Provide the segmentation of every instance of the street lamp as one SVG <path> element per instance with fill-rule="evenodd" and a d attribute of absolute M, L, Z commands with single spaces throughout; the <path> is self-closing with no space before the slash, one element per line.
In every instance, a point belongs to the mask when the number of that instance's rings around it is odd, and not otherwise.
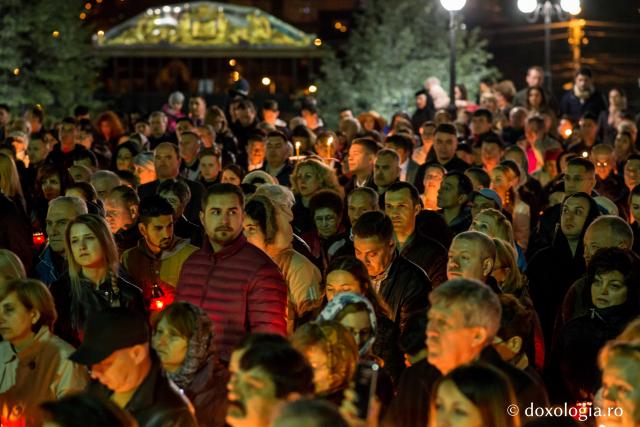
<path fill-rule="evenodd" d="M 449 28 L 450 34 L 450 89 L 449 93 L 451 106 L 455 106 L 456 66 L 456 14 L 466 5 L 466 0 L 440 0 L 441 5 L 449 12 L 450 18 Z"/>
<path fill-rule="evenodd" d="M 545 58 L 545 86 L 549 94 L 552 90 L 552 80 L 550 58 L 551 53 L 550 50 L 551 30 L 550 26 L 553 14 L 555 13 L 560 21 L 568 19 L 569 15 L 578 15 L 581 11 L 580 0 L 562 0 L 558 1 L 550 0 L 518 0 L 517 5 L 521 12 L 529 15 L 528 19 L 530 23 L 537 21 L 541 14 L 544 18 L 544 38 L 545 48 L 544 52 Z"/>

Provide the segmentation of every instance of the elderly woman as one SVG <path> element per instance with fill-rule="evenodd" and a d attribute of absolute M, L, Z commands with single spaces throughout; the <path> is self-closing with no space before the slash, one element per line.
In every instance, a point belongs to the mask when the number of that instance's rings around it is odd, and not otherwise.
<path fill-rule="evenodd" d="M 36 406 L 48 400 L 58 399 L 71 392 L 83 390 L 88 380 L 87 371 L 67 358 L 75 349 L 53 334 L 52 330 L 57 314 L 52 297 L 45 285 L 38 280 L 13 280 L 0 288 L 0 331 L 3 341 L 0 346 L 0 404 L 3 408 L 3 420 L 10 425 L 38 425 L 42 421 Z"/>
<path fill-rule="evenodd" d="M 211 320 L 202 309 L 187 302 L 178 302 L 170 305 L 162 311 L 152 320 L 153 328 L 152 344 L 159 357 L 168 376 L 186 395 L 195 407 L 198 424 L 203 427 L 223 426 L 226 412 L 226 384 L 229 378 L 228 372 L 214 355 L 213 337 Z"/>
<path fill-rule="evenodd" d="M 601 348 L 607 341 L 615 338 L 633 318 L 640 313 L 640 294 L 638 287 L 640 280 L 640 261 L 630 250 L 613 247 L 599 250 L 591 259 L 588 267 L 587 280 L 591 285 L 585 288 L 585 299 L 591 302 L 589 312 L 567 322 L 561 330 L 552 353 L 552 363 L 561 375 L 556 377 L 564 379 L 566 397 L 572 401 L 591 397 L 598 386 L 597 355 Z"/>
<path fill-rule="evenodd" d="M 322 293 L 320 284 L 322 279 L 320 270 L 308 259 L 292 248 L 293 235 L 287 219 L 269 198 L 263 195 L 254 195 L 247 202 L 245 206 L 244 233 L 248 241 L 262 250 L 271 257 L 281 270 L 288 285 L 289 303 L 288 330 L 292 334 L 297 320 L 320 304 Z"/>
<path fill-rule="evenodd" d="M 358 348 L 352 335 L 347 329 L 337 322 L 333 321 L 325 322 L 310 322 L 303 325 L 298 329 L 292 338 L 292 343 L 295 348 L 306 356 L 314 371 L 314 383 L 316 396 L 339 405 L 343 398 L 343 393 L 353 378 L 358 360 Z"/>
<path fill-rule="evenodd" d="M 317 159 L 309 158 L 297 163 L 291 177 L 292 190 L 296 198 L 296 202 L 293 208 L 294 220 L 292 225 L 296 234 L 301 235 L 309 231 L 313 230 L 313 218 L 309 208 L 309 203 L 311 199 L 318 191 L 327 189 L 335 191 L 342 195 L 343 190 L 338 181 L 335 171 L 330 168 Z"/>

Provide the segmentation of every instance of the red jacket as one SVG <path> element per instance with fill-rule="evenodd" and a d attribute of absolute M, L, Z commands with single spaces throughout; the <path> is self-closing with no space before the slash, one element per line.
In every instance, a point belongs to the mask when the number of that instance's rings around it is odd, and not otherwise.
<path fill-rule="evenodd" d="M 286 334 L 287 285 L 279 269 L 269 256 L 247 241 L 242 234 L 229 245 L 214 253 L 209 242 L 205 242 L 202 248 L 190 256 L 183 265 L 176 291 L 176 301 L 185 301 L 190 302 L 202 308 L 212 320 L 217 351 L 221 358 L 229 360 L 231 353 L 245 336 L 251 333 L 262 332 Z"/>

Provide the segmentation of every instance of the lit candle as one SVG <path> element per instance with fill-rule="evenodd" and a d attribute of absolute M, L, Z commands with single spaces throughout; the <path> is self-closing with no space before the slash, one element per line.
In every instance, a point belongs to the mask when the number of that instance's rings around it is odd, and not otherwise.
<path fill-rule="evenodd" d="M 295 142 L 296 152 L 296 157 L 299 157 L 300 155 L 300 149 L 301 143 L 298 141 Z"/>
<path fill-rule="evenodd" d="M 332 156 L 331 146 L 333 141 L 333 136 L 330 136 L 327 141 L 327 157 L 329 160 Z"/>

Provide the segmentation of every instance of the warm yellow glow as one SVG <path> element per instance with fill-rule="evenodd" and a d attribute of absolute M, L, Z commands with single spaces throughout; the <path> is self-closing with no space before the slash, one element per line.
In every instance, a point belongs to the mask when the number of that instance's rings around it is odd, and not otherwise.
<path fill-rule="evenodd" d="M 17 76 L 20 74 L 20 69 L 16 67 L 16 68 L 13 69 L 13 73 L 16 77 Z"/>
<path fill-rule="evenodd" d="M 104 37 L 104 33 L 105 34 L 103 30 L 99 30 L 97 33 L 98 37 Z"/>
<path fill-rule="evenodd" d="M 79 16 L 80 19 L 83 20 L 86 18 L 86 13 L 82 12 L 81 12 Z"/>
<path fill-rule="evenodd" d="M 91 3 L 87 3 L 84 5 L 85 9 L 90 10 L 92 8 L 92 4 Z"/>
<path fill-rule="evenodd" d="M 335 21 L 334 28 L 338 30 L 342 27 L 343 24 L 340 21 L 337 21 L 336 23 Z"/>
<path fill-rule="evenodd" d="M 269 77 L 263 77 L 261 81 L 264 86 L 266 86 L 270 85 L 271 81 Z"/>
<path fill-rule="evenodd" d="M 229 65 L 233 67 L 234 65 L 235 67 L 237 63 L 235 59 L 230 59 L 228 63 L 229 63 Z"/>
<path fill-rule="evenodd" d="M 56 30 L 55 29 L 52 33 L 52 35 L 54 38 L 58 38 L 60 36 L 60 32 Z"/>
<path fill-rule="evenodd" d="M 320 46 L 322 45 L 322 42 L 320 38 L 316 38 L 314 41 L 314 45 L 319 47 Z"/>
<path fill-rule="evenodd" d="M 238 81 L 240 78 L 240 73 L 238 71 L 234 71 L 232 74 L 232 77 L 233 81 Z"/>
<path fill-rule="evenodd" d="M 311 85 L 308 87 L 308 91 L 311 93 L 313 93 L 317 92 L 317 86 L 313 85 Z"/>
<path fill-rule="evenodd" d="M 568 137 L 572 135 L 572 129 L 566 129 L 564 132 L 565 136 Z"/>
<path fill-rule="evenodd" d="M 96 0 L 97 5 L 98 4 L 102 3 L 103 0 Z"/>
<path fill-rule="evenodd" d="M 343 33 L 347 31 L 349 29 L 345 26 L 343 26 L 340 28 L 340 32 L 344 32 Z"/>
<path fill-rule="evenodd" d="M 582 156 L 583 158 L 587 158 L 589 155 L 590 154 L 586 151 L 584 151 L 583 153 L 582 151 Z"/>

